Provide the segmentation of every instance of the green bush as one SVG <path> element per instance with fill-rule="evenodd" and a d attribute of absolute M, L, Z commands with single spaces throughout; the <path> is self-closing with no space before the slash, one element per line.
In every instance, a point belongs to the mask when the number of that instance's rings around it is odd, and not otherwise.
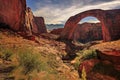
<path fill-rule="evenodd" d="M 35 70 L 39 71 L 40 70 L 40 66 L 41 62 L 40 63 L 39 56 L 37 54 L 33 53 L 32 49 L 25 49 L 24 51 L 22 50 L 19 54 L 19 58 L 18 56 L 20 65 L 21 66 L 23 67 L 23 71 L 25 75 L 30 73 L 34 71 Z"/>
<path fill-rule="evenodd" d="M 75 59 L 74 58 L 75 62 L 73 65 L 76 70 L 78 70 L 78 68 L 81 62 L 83 62 L 83 61 L 88 59 L 97 58 L 97 54 L 96 50 L 81 50 L 83 51 L 78 51 L 80 52 L 76 53 L 77 55 Z"/>
<path fill-rule="evenodd" d="M 81 56 L 82 60 L 86 60 L 90 59 L 97 58 L 97 54 L 96 50 L 86 50 L 82 51 L 82 58 Z"/>

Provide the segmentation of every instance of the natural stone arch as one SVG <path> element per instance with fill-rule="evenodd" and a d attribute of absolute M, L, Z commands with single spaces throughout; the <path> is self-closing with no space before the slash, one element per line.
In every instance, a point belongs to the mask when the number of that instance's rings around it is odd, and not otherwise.
<path fill-rule="evenodd" d="M 113 40 L 118 39 L 120 38 L 120 33 L 119 35 L 120 31 L 120 22 L 118 21 L 115 22 L 115 20 L 120 20 L 120 9 L 114 10 L 105 10 L 107 11 L 99 9 L 95 9 L 93 10 L 89 10 L 78 14 L 69 18 L 64 27 L 64 29 L 61 34 L 61 38 L 65 38 L 74 40 L 73 39 L 73 35 L 78 23 L 79 23 L 80 20 L 88 16 L 92 16 L 95 17 L 101 22 L 103 35 L 103 40 L 105 41 L 109 41 Z M 114 33 L 116 34 L 113 34 Z"/>

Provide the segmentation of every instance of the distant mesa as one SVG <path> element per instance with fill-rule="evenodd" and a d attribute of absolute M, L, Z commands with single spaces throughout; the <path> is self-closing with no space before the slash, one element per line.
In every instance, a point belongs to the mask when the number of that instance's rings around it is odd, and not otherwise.
<path fill-rule="evenodd" d="M 64 24 L 46 24 L 47 29 L 50 30 L 61 28 L 64 28 Z"/>

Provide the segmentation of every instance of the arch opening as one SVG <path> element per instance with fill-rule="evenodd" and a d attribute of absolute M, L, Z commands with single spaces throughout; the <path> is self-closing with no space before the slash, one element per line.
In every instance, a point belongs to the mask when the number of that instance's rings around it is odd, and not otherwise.
<path fill-rule="evenodd" d="M 99 21 L 96 17 L 90 16 L 88 16 L 83 18 L 78 22 L 77 27 L 74 33 L 74 40 L 78 42 L 85 43 L 93 41 L 103 40 L 102 26 L 100 20 Z"/>

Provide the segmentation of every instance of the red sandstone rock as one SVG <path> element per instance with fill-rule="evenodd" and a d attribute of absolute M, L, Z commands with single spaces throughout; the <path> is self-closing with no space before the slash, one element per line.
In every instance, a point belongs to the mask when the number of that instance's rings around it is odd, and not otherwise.
<path fill-rule="evenodd" d="M 9 26 L 12 30 L 17 31 L 21 31 L 26 33 L 23 34 L 27 34 L 22 36 L 31 35 L 32 35 L 32 33 L 38 34 L 42 33 L 46 33 L 47 32 L 44 21 L 43 17 L 34 17 L 34 14 L 33 16 L 31 9 L 30 12 L 27 12 L 28 7 L 27 9 L 26 6 L 26 0 L 0 0 L 0 24 L 1 24 L 5 23 L 4 24 Z M 27 26 L 26 24 L 27 22 Z M 26 15 L 27 14 L 29 15 Z M 29 20 L 31 21 L 28 21 Z"/>
<path fill-rule="evenodd" d="M 77 40 L 81 42 L 87 42 L 97 40 L 102 40 L 102 35 L 101 24 L 99 23 L 84 23 L 82 24 L 78 24 L 78 26 L 75 31 L 73 36 L 75 37 L 73 37 L 75 41 L 76 40 Z"/>
<path fill-rule="evenodd" d="M 59 28 L 57 29 L 53 29 L 50 33 L 58 35 L 60 35 L 63 30 L 63 28 Z"/>
<path fill-rule="evenodd" d="M 111 62 L 115 65 L 120 65 L 120 51 L 116 50 L 113 50 L 109 51 L 98 51 L 98 57 L 102 60 L 107 60 Z"/>
<path fill-rule="evenodd" d="M 23 28 L 25 19 L 24 17 L 25 17 L 26 2 L 26 0 L 0 0 L 0 23 L 4 23 L 10 26 L 10 28 L 16 31 L 17 31 Z"/>
<path fill-rule="evenodd" d="M 81 19 L 85 18 L 83 17 L 91 16 L 95 17 L 99 20 L 100 20 L 102 25 L 103 39 L 104 41 L 108 41 L 115 40 L 120 38 L 120 9 L 112 10 L 106 10 L 94 9 L 96 10 L 91 10 L 83 12 L 69 18 L 65 25 L 64 29 L 61 34 L 61 38 L 73 39 L 73 36 L 75 31 L 77 27 L 77 25 Z"/>
<path fill-rule="evenodd" d="M 92 69 L 95 65 L 95 64 L 99 63 L 99 60 L 95 59 L 89 59 L 91 60 L 86 60 L 81 63 L 78 69 L 79 74 L 81 75 L 83 67 L 85 68 L 86 74 L 88 74 Z"/>
<path fill-rule="evenodd" d="M 26 14 L 25 19 L 26 23 L 25 21 L 26 33 L 29 35 L 34 34 L 38 34 L 38 35 L 42 33 L 46 33 L 47 31 L 45 24 L 44 19 L 43 17 L 34 17 L 34 16 L 30 8 L 28 7 L 26 10 Z"/>
<path fill-rule="evenodd" d="M 47 30 L 45 25 L 44 18 L 42 17 L 34 17 L 34 23 L 33 21 L 34 25 L 32 32 L 33 31 L 35 33 L 39 34 L 43 33 L 47 33 Z M 36 30 L 33 29 L 37 28 Z"/>

